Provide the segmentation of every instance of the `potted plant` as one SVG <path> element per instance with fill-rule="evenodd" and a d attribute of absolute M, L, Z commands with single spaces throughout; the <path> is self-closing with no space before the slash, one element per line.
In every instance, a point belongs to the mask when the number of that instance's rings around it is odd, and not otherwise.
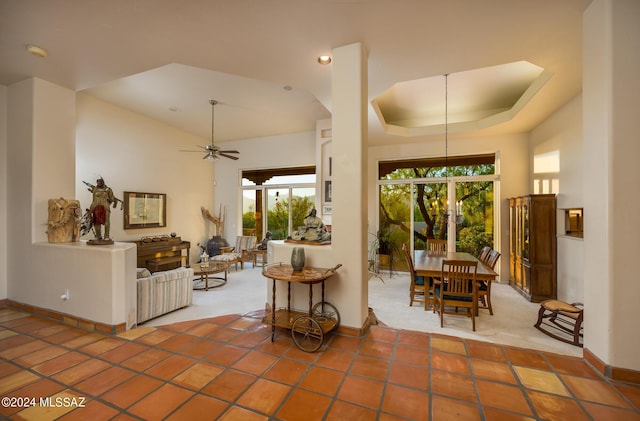
<path fill-rule="evenodd" d="M 393 255 L 397 253 L 397 247 L 391 238 L 391 233 L 387 228 L 382 228 L 375 234 L 369 234 L 375 237 L 373 241 L 370 244 L 369 255 L 368 257 L 370 270 L 371 270 L 377 273 L 380 267 L 389 268 L 390 272 L 392 269 Z"/>

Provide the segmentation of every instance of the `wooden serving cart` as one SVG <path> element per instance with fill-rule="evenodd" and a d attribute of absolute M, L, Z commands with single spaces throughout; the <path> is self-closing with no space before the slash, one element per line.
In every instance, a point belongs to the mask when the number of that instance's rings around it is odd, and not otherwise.
<path fill-rule="evenodd" d="M 315 352 L 322 346 L 325 334 L 339 327 L 340 317 L 336 307 L 324 300 L 325 292 L 325 281 L 331 277 L 341 265 L 331 268 L 321 268 L 305 267 L 302 271 L 294 272 L 291 265 L 276 263 L 264 267 L 262 271 L 263 276 L 272 280 L 272 305 L 269 313 L 263 318 L 263 323 L 272 325 L 271 341 L 275 340 L 275 328 L 278 327 L 290 329 L 293 341 L 300 350 L 307 352 Z M 308 311 L 292 310 L 291 305 L 291 283 L 301 283 L 309 285 L 309 298 Z M 276 309 L 276 281 L 283 281 L 288 283 L 287 308 Z M 322 285 L 321 300 L 313 305 L 313 285 L 318 283 Z"/>

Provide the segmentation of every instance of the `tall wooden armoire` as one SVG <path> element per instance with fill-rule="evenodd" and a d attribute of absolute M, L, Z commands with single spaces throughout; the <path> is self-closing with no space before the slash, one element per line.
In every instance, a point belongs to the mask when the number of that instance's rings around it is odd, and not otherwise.
<path fill-rule="evenodd" d="M 556 198 L 554 194 L 541 194 L 509 198 L 509 217 L 510 253 L 509 257 L 510 277 L 510 284 L 528 300 L 532 302 L 539 302 L 549 299 L 555 299 L 557 294 L 556 243 Z"/>

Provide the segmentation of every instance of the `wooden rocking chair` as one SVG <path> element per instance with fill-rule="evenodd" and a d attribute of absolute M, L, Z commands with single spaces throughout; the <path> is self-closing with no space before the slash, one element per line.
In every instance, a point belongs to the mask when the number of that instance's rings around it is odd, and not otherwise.
<path fill-rule="evenodd" d="M 582 336 L 582 327 L 584 315 L 583 308 L 583 304 L 578 302 L 569 304 L 558 300 L 550 300 L 542 301 L 535 327 L 545 334 L 555 339 L 580 347 L 584 347 L 580 340 Z M 562 334 L 557 334 L 553 331 L 558 331 Z M 548 323 L 543 322 L 548 319 Z"/>

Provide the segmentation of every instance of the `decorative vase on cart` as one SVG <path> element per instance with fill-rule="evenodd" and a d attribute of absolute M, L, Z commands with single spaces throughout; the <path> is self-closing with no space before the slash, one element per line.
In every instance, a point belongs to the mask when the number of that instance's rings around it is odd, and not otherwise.
<path fill-rule="evenodd" d="M 305 255 L 303 247 L 294 247 L 291 254 L 291 264 L 294 272 L 300 272 L 303 270 L 305 263 Z"/>

